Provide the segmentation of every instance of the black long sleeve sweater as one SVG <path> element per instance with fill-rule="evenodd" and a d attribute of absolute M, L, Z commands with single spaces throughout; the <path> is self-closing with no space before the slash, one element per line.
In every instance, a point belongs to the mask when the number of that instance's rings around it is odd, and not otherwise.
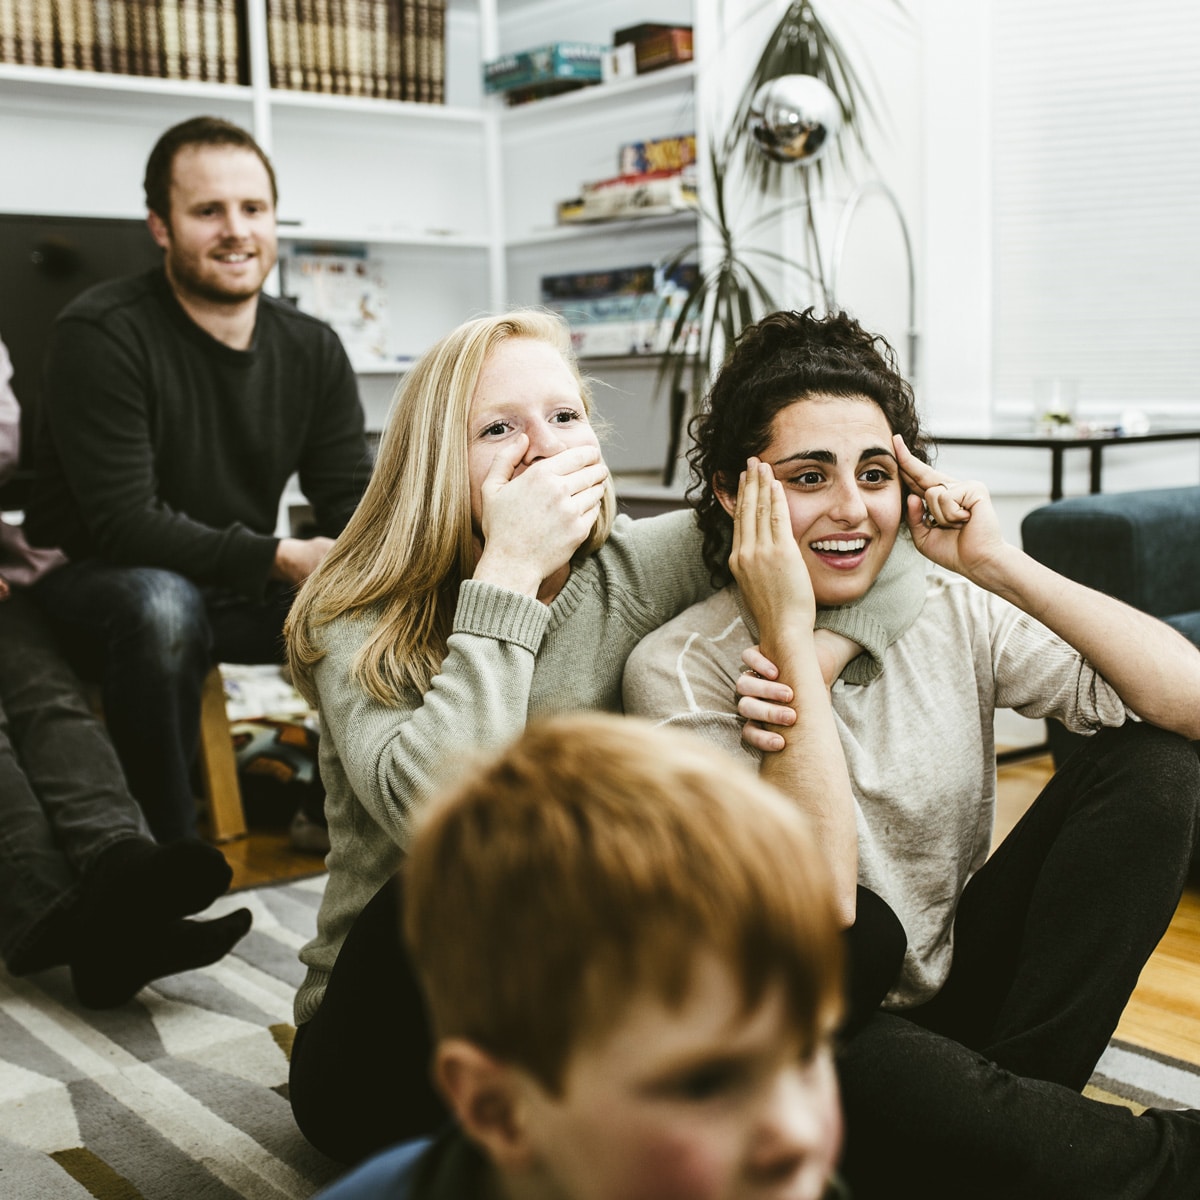
<path fill-rule="evenodd" d="M 370 468 L 362 410 L 350 364 L 336 334 L 327 325 L 268 295 L 260 296 L 253 342 L 246 351 L 230 349 L 197 326 L 177 303 L 161 269 L 100 285 L 78 296 L 57 318 L 47 355 L 46 380 L 38 423 L 35 482 L 25 527 L 34 544 L 60 546 L 71 559 L 95 558 L 121 565 L 159 566 L 176 571 L 201 584 L 218 584 L 252 597 L 262 594 L 274 558 L 279 501 L 289 477 L 296 471 L 321 534 L 338 535 L 360 498 Z"/>

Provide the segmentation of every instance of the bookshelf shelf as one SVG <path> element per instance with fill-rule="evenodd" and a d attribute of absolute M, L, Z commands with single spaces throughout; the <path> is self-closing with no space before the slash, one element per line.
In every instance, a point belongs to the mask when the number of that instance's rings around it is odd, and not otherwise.
<path fill-rule="evenodd" d="M 513 107 L 506 107 L 500 99 L 492 101 L 502 114 L 501 119 L 506 124 L 521 124 L 554 117 L 564 112 L 570 113 L 583 108 L 602 107 L 658 93 L 676 93 L 683 95 L 690 91 L 694 84 L 696 73 L 694 61 L 665 68 L 629 79 L 595 85 Z"/>
<path fill-rule="evenodd" d="M 573 195 L 583 183 L 617 173 L 617 152 L 621 143 L 697 130 L 697 95 L 707 78 L 691 62 L 511 108 L 482 90 L 482 64 L 487 57 L 561 40 L 607 42 L 615 31 L 644 19 L 644 0 L 611 0 L 592 6 L 573 0 L 446 0 L 444 105 L 272 87 L 270 0 L 238 0 L 246 39 L 239 60 L 250 82 L 235 84 L 0 63 L 0 158 L 6 168 L 0 212 L 144 219 L 140 178 L 154 140 L 170 125 L 201 113 L 224 117 L 250 130 L 269 153 L 280 181 L 280 228 L 281 256 L 306 243 L 368 253 L 386 278 L 391 334 L 387 354 L 417 353 L 459 322 L 482 312 L 538 302 L 540 275 L 656 261 L 696 237 L 698 217 L 692 212 L 557 227 L 553 222 L 556 203 Z M 609 465 L 653 469 L 659 460 L 657 416 L 644 416 L 655 356 L 589 359 L 589 370 L 615 379 L 619 394 L 609 396 L 630 460 Z M 384 420 L 390 391 L 405 362 L 355 363 L 374 428 Z M 657 0 L 652 19 L 685 24 L 714 0 Z"/>
<path fill-rule="evenodd" d="M 459 106 L 441 105 L 280 89 L 269 89 L 269 100 L 272 107 L 318 109 L 336 114 L 353 114 L 389 120 L 401 120 L 407 123 L 455 123 L 478 127 L 485 123 L 487 117 L 481 110 Z"/>
<path fill-rule="evenodd" d="M 253 94 L 249 86 L 223 83 L 155 78 L 123 74 L 92 72 L 72 69 L 0 63 L 0 86 L 32 95 L 42 90 L 61 94 L 76 91 L 91 93 L 102 92 L 116 96 L 123 93 L 141 96 L 151 95 L 182 100 L 215 99 L 250 102 Z"/>
<path fill-rule="evenodd" d="M 578 360 L 581 365 L 602 366 L 608 368 L 656 369 L 663 358 L 661 353 L 648 352 L 641 354 L 619 355 L 581 355 Z"/>
<path fill-rule="evenodd" d="M 434 247 L 442 249 L 478 252 L 488 250 L 492 244 L 490 238 L 465 234 L 428 231 L 388 231 L 379 229 L 311 227 L 300 225 L 279 225 L 278 237 L 281 244 L 295 242 L 340 245 L 348 244 L 405 247 Z"/>
<path fill-rule="evenodd" d="M 696 225 L 699 217 L 695 211 L 689 210 L 647 217 L 551 226 L 509 239 L 506 243 L 510 249 L 530 249 L 546 245 L 591 239 L 620 237 L 629 233 L 651 231 L 676 232 Z"/>

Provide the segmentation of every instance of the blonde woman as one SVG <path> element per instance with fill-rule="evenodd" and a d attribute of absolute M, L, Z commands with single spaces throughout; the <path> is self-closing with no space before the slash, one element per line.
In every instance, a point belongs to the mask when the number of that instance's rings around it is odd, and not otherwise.
<path fill-rule="evenodd" d="M 620 515 L 593 424 L 590 394 L 573 357 L 566 325 L 546 312 L 520 311 L 468 322 L 441 339 L 411 371 L 400 388 L 368 490 L 341 538 L 298 596 L 287 626 L 290 657 L 299 688 L 319 707 L 322 719 L 321 766 L 331 847 L 317 936 L 300 952 L 308 973 L 298 993 L 290 1094 L 298 1124 L 313 1143 L 332 1156 L 349 1162 L 405 1136 L 430 1132 L 445 1113 L 427 1078 L 431 1043 L 412 971 L 399 946 L 396 887 L 412 819 L 429 796 L 452 780 L 471 753 L 505 746 L 536 716 L 583 709 L 620 710 L 624 661 L 640 638 L 713 590 L 695 519 L 683 511 L 637 522 Z M 922 600 L 918 555 L 899 564 L 861 606 L 823 612 L 831 679 L 848 656 L 841 634 L 869 652 L 850 664 L 868 675 L 886 645 L 912 621 Z"/>

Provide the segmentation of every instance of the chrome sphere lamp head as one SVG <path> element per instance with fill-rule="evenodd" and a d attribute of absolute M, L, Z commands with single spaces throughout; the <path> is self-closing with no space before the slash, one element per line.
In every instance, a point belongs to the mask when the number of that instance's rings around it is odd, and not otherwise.
<path fill-rule="evenodd" d="M 769 81 L 757 90 L 752 100 L 748 118 L 751 133 L 756 145 L 770 159 L 775 162 L 808 165 L 814 163 L 829 149 L 841 129 L 842 115 L 840 104 L 828 86 L 821 79 L 806 75 L 784 75 Z"/>
<path fill-rule="evenodd" d="M 755 145 L 767 158 L 775 162 L 808 168 L 831 147 L 843 125 L 841 105 L 829 87 L 817 77 L 796 74 L 780 76 L 762 85 L 753 96 L 746 123 Z M 834 235 L 827 286 L 822 282 L 828 308 L 836 307 L 838 274 L 851 221 L 862 199 L 877 194 L 893 209 L 901 230 L 907 268 L 908 332 L 908 378 L 915 383 L 917 355 L 915 264 L 907 223 L 895 194 L 879 180 L 859 184 L 845 202 Z"/>

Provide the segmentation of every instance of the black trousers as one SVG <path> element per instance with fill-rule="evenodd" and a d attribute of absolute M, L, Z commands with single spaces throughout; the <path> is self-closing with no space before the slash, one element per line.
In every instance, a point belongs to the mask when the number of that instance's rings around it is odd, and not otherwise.
<path fill-rule="evenodd" d="M 0 955 L 14 974 L 24 974 L 64 962 L 63 941 L 47 936 L 55 915 L 75 903 L 78 879 L 102 853 L 121 840 L 149 838 L 149 830 L 125 782 L 117 756 L 103 726 L 89 708 L 78 679 L 64 659 L 46 621 L 26 592 L 18 591 L 0 604 Z"/>
<path fill-rule="evenodd" d="M 33 595 L 51 619 L 74 668 L 85 678 L 101 682 L 106 724 L 131 791 L 145 814 L 155 839 L 164 843 L 195 835 L 196 807 L 191 775 L 199 736 L 201 687 L 211 665 L 217 662 L 266 663 L 283 661 L 282 627 L 294 594 L 293 588 L 271 583 L 264 601 L 258 603 L 217 588 L 202 588 L 176 572 L 152 567 L 120 567 L 89 559 L 67 564 L 40 579 Z"/>
<path fill-rule="evenodd" d="M 1200 804 L 1200 764 L 1190 743 L 1151 727 L 1131 725 L 1098 734 L 1052 780 L 1004 844 L 967 886 L 959 905 L 952 976 L 933 1002 L 903 1015 L 873 1011 L 893 979 L 904 938 L 887 906 L 860 890 L 858 923 L 848 934 L 852 1004 L 839 1065 L 847 1132 L 843 1169 L 856 1200 L 897 1196 L 1101 1200 L 1200 1197 L 1200 1118 L 1154 1111 L 1140 1116 L 1080 1096 L 1145 963 L 1173 915 L 1184 882 Z M 366 906 L 341 950 L 319 1013 L 298 1031 L 292 1057 L 290 1095 L 298 1125 L 314 1146 L 349 1163 L 399 1139 L 432 1131 L 447 1115 L 428 1078 L 432 1046 L 422 999 L 399 941 L 400 877 Z"/>
<path fill-rule="evenodd" d="M 1141 970 L 1175 912 L 1187 872 L 1200 806 L 1200 765 L 1191 743 L 1155 728 L 1131 723 L 1096 735 L 1060 769 L 1016 828 L 965 888 L 956 916 L 953 964 L 948 982 L 930 1003 L 902 1014 L 878 1013 L 842 1047 L 839 1060 L 847 1138 L 842 1170 L 856 1200 L 909 1194 L 957 1200 L 1018 1197 L 1022 1200 L 1196 1200 L 1200 1195 L 1200 1115 L 1150 1111 L 1141 1117 L 1080 1095 L 1121 1014 Z"/>
<path fill-rule="evenodd" d="M 323 1001 L 315 1016 L 297 1030 L 291 1058 L 289 1093 L 297 1124 L 311 1143 L 331 1157 L 352 1164 L 397 1141 L 434 1132 L 447 1118 L 447 1111 L 431 1083 L 430 1064 L 433 1047 L 425 1006 L 400 933 L 403 884 L 403 871 L 382 887 L 357 918 L 338 956 Z M 872 893 L 859 888 L 856 926 L 847 931 L 848 997 L 845 1031 L 857 1030 L 866 1023 L 896 979 L 905 951 L 905 935 L 892 910 Z"/>

